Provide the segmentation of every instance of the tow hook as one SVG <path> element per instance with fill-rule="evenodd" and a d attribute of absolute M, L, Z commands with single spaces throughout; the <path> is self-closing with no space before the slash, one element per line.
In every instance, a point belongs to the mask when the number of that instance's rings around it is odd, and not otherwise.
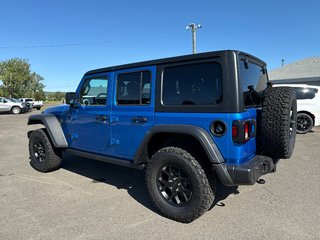
<path fill-rule="evenodd" d="M 265 180 L 264 179 L 260 179 L 256 182 L 259 184 L 265 184 Z"/>

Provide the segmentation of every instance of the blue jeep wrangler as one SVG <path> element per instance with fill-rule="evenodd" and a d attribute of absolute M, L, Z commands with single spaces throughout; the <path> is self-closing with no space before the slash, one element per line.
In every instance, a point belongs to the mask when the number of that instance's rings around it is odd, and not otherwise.
<path fill-rule="evenodd" d="M 295 93 L 288 88 L 273 88 L 269 82 L 265 63 L 254 56 L 239 51 L 225 50 L 136 63 L 93 70 L 86 73 L 80 83 L 75 93 L 66 93 L 67 104 L 47 109 L 41 114 L 29 116 L 28 124 L 42 124 L 45 128 L 28 132 L 31 164 L 37 171 L 46 172 L 60 168 L 62 153 L 67 152 L 75 155 L 116 164 L 144 169 L 146 173 L 146 184 L 151 198 L 162 215 L 180 222 L 191 222 L 206 212 L 214 202 L 217 180 L 227 186 L 254 184 L 262 175 L 274 172 L 279 159 L 291 157 L 295 144 L 297 108 Z"/>

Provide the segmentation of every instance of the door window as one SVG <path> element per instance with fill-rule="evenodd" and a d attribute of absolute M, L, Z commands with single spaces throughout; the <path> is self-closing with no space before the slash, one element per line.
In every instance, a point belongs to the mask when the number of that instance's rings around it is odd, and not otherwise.
<path fill-rule="evenodd" d="M 151 94 L 150 88 L 151 84 L 150 85 L 151 79 L 151 73 L 148 71 L 140 71 L 138 72 L 126 73 L 118 75 L 117 84 L 117 104 L 122 105 L 146 105 L 150 104 Z"/>
<path fill-rule="evenodd" d="M 105 106 L 107 102 L 108 81 L 107 77 L 94 77 L 96 78 L 92 78 L 86 79 L 82 87 L 80 92 L 79 101 L 81 105 L 90 106 Z"/>

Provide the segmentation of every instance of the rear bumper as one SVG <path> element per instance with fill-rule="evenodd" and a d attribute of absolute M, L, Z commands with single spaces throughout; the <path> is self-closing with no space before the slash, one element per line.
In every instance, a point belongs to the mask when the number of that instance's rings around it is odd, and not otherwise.
<path fill-rule="evenodd" d="M 238 165 L 233 165 L 224 163 L 215 165 L 213 165 L 215 171 L 223 184 L 228 186 L 245 185 L 251 185 L 255 183 L 261 176 L 276 171 L 276 165 L 279 159 L 273 159 L 269 157 L 257 155 L 245 163 Z"/>

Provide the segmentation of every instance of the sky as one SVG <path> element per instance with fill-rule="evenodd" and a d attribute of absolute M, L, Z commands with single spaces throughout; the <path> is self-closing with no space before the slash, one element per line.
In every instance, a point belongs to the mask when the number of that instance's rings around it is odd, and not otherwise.
<path fill-rule="evenodd" d="M 0 61 L 12 58 L 19 58 L 28 59 L 32 70 L 43 76 L 46 91 L 74 91 L 85 72 L 92 69 L 142 61 L 189 54 L 192 53 L 191 31 L 186 30 L 186 26 L 191 23 L 201 24 L 202 28 L 197 31 L 197 53 L 219 50 L 232 49 L 244 51 L 256 56 L 267 62 L 269 71 L 281 67 L 281 58 L 288 64 L 309 57 L 320 56 L 320 0 L 269 0 L 265 1 L 253 0 L 199 0 L 195 1 L 165 0 L 158 1 L 146 0 L 119 0 L 115 1 L 105 0 L 57 0 L 53 1 L 45 0 L 1 0 L 0 11 Z"/>

